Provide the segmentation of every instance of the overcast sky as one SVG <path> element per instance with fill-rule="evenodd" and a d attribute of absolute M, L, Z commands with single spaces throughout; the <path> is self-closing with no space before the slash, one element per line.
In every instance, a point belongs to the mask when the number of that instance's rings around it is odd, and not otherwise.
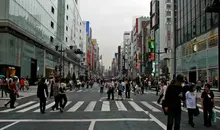
<path fill-rule="evenodd" d="M 121 44 L 123 40 L 123 35 L 124 31 L 130 31 L 132 28 L 132 18 L 135 16 L 149 16 L 150 8 L 150 0 L 80 0 L 80 12 L 83 19 L 84 20 L 89 20 L 93 31 L 93 38 L 97 39 L 100 49 L 100 54 L 102 54 L 105 67 L 106 67 L 110 66 L 112 59 L 114 55 L 117 51 L 117 46 Z"/>

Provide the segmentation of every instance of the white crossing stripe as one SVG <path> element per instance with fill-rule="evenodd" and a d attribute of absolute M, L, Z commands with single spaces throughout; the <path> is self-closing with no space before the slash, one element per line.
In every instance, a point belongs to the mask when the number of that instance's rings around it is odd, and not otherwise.
<path fill-rule="evenodd" d="M 155 101 L 153 101 L 154 104 L 160 107 L 161 107 L 163 106 L 159 104 Z M 182 107 L 182 109 L 184 112 L 188 112 L 186 108 Z"/>
<path fill-rule="evenodd" d="M 18 113 L 22 112 L 26 112 L 37 107 L 39 107 L 40 104 L 38 103 L 36 104 L 31 106 L 24 109 L 22 109 L 16 112 L 20 112 Z"/>
<path fill-rule="evenodd" d="M 143 109 L 134 102 L 132 101 L 128 101 L 131 106 L 137 111 L 145 111 Z"/>
<path fill-rule="evenodd" d="M 220 110 L 215 109 L 216 112 L 220 113 Z M 199 104 L 197 104 L 198 107 L 203 107 Z M 201 110 L 203 111 L 202 108 Z"/>
<path fill-rule="evenodd" d="M 127 110 L 123 103 L 121 102 L 123 101 L 115 101 L 117 107 L 119 111 L 127 111 Z"/>
<path fill-rule="evenodd" d="M 20 105 L 13 109 L 8 109 L 1 111 L 0 112 L 8 112 L 20 109 L 21 108 L 25 107 L 31 104 L 35 103 L 35 101 L 30 101 L 24 104 Z"/>
<path fill-rule="evenodd" d="M 78 110 L 76 109 L 80 109 L 78 108 L 85 102 L 83 101 L 78 101 L 75 105 L 68 110 L 68 112 L 74 112 Z"/>
<path fill-rule="evenodd" d="M 154 107 L 145 101 L 141 101 L 141 103 L 147 107 L 154 112 L 162 112 L 160 110 Z"/>
<path fill-rule="evenodd" d="M 66 103 L 65 107 L 69 105 L 72 101 L 67 101 L 67 105 Z M 56 111 L 51 110 L 50 112 L 58 112 L 58 110 L 54 110 Z M 65 108 L 64 107 L 64 109 L 65 109 Z"/>
<path fill-rule="evenodd" d="M 96 101 L 91 101 L 93 102 L 90 102 L 84 111 L 90 112 L 94 110 L 96 103 Z"/>
<path fill-rule="evenodd" d="M 82 92 L 82 90 L 78 90 L 77 92 Z"/>
<path fill-rule="evenodd" d="M 110 102 L 108 101 L 103 101 L 101 111 L 110 111 Z"/>
<path fill-rule="evenodd" d="M 45 106 L 47 107 L 45 109 L 51 108 L 55 103 L 56 102 L 53 102 L 51 103 Z M 40 108 L 34 111 L 35 112 L 40 112 Z"/>

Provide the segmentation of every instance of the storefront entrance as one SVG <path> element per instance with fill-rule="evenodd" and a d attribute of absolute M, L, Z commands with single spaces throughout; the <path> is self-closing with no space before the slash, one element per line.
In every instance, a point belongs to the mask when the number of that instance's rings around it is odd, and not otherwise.
<path fill-rule="evenodd" d="M 189 74 L 189 82 L 194 83 L 196 83 L 196 80 L 197 76 L 196 71 L 190 71 Z"/>
<path fill-rule="evenodd" d="M 37 60 L 32 58 L 31 61 L 31 84 L 33 85 L 37 80 Z"/>

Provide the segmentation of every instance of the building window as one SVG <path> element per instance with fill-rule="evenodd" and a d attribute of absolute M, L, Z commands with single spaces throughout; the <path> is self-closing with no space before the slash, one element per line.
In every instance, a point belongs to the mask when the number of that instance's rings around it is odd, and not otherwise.
<path fill-rule="evenodd" d="M 68 15 L 66 15 L 66 20 L 68 20 Z"/>
<path fill-rule="evenodd" d="M 167 4 L 167 10 L 171 10 L 171 4 Z"/>
<path fill-rule="evenodd" d="M 170 24 L 171 22 L 171 18 L 167 18 L 167 24 Z"/>
<path fill-rule="evenodd" d="M 208 40 L 208 47 L 211 48 L 217 46 L 217 36 L 212 36 L 214 37 L 210 37 Z"/>
<path fill-rule="evenodd" d="M 68 42 L 68 38 L 66 36 L 66 42 Z"/>
<path fill-rule="evenodd" d="M 81 30 L 80 28 L 80 32 L 81 34 Z"/>
<path fill-rule="evenodd" d="M 51 11 L 54 15 L 54 7 L 53 6 L 51 7 Z"/>
<path fill-rule="evenodd" d="M 167 16 L 171 16 L 171 11 L 167 11 Z"/>
<path fill-rule="evenodd" d="M 68 3 L 67 5 L 67 11 L 69 8 Z"/>
<path fill-rule="evenodd" d="M 198 44 L 198 51 L 201 51 L 206 49 L 206 40 L 201 40 L 203 41 L 199 41 Z"/>
<path fill-rule="evenodd" d="M 68 27 L 66 25 L 66 31 L 68 31 Z"/>
<path fill-rule="evenodd" d="M 166 0 L 167 3 L 171 3 L 171 0 Z"/>
<path fill-rule="evenodd" d="M 50 36 L 50 42 L 53 43 L 53 38 L 54 37 Z"/>
<path fill-rule="evenodd" d="M 51 27 L 54 28 L 54 22 L 51 21 Z"/>

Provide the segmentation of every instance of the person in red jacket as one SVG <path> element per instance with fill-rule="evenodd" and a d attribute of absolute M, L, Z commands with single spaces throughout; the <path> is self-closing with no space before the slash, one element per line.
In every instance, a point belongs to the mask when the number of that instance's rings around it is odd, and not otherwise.
<path fill-rule="evenodd" d="M 24 78 L 21 78 L 19 82 L 20 82 L 20 91 L 23 90 L 24 92 Z"/>

